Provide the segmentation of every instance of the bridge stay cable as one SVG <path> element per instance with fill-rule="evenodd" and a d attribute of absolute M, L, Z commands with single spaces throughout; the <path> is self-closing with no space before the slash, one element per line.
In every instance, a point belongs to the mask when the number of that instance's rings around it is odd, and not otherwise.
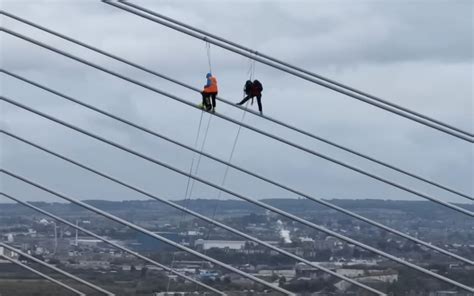
<path fill-rule="evenodd" d="M 293 126 L 279 120 L 266 115 L 260 115 L 260 117 L 279 125 L 324 143 L 382 166 L 431 185 L 467 199 L 474 201 L 474 197 L 471 196 L 465 193 L 420 176 L 385 162 L 381 161 L 357 151 L 321 137 L 309 132 Z M 39 25 L 30 21 L 7 12 L 0 10 L 0 14 L 4 15 L 18 21 L 38 29 L 93 51 L 133 67 L 181 86 L 194 91 L 200 93 L 199 89 L 147 68 L 120 57 L 87 44 Z M 260 114 L 255 111 L 239 106 L 221 97 L 217 97 L 218 100 L 233 107 L 238 108 L 257 116 Z M 249 57 L 250 64 L 249 65 L 249 70 L 250 76 L 251 78 L 255 69 L 255 60 Z"/>
<path fill-rule="evenodd" d="M 252 275 L 242 271 L 232 266 L 198 252 L 173 241 L 165 237 L 148 230 L 140 226 L 114 215 L 81 201 L 80 200 L 55 191 L 6 169 L 0 168 L 0 172 L 11 177 L 22 181 L 25 183 L 56 196 L 104 217 L 142 233 L 152 237 L 165 243 L 197 257 L 201 259 L 206 260 L 222 268 L 234 273 L 241 275 L 241 276 L 275 291 L 283 293 L 285 295 L 296 296 L 294 293 L 265 281 Z"/>
<path fill-rule="evenodd" d="M 12 252 L 16 253 L 40 265 L 56 272 L 83 285 L 88 287 L 102 294 L 110 296 L 115 296 L 115 294 L 100 287 L 99 286 L 82 279 L 63 270 L 53 265 L 47 263 L 35 257 L 13 247 L 5 243 L 0 242 L 0 247 L 7 249 Z"/>
<path fill-rule="evenodd" d="M 218 113 L 212 113 L 215 116 L 236 124 L 241 125 L 249 129 L 273 139 L 326 160 L 374 179 L 402 190 L 432 201 L 456 211 L 472 217 L 474 217 L 474 213 L 459 206 L 440 200 L 429 195 L 409 188 L 402 185 L 366 171 L 360 168 L 351 165 L 305 147 L 285 139 L 244 123 L 241 123 L 231 117 Z M 64 56 L 104 72 L 162 95 L 192 107 L 196 109 L 201 110 L 198 106 L 186 100 L 131 78 L 122 75 L 117 72 L 110 70 L 90 62 L 86 60 L 70 54 L 56 48 L 13 31 L 5 28 L 0 28 L 0 30 L 6 33 Z"/>
<path fill-rule="evenodd" d="M 456 283 L 458 284 L 461 285 L 461 286 L 457 286 L 466 289 L 466 286 L 463 287 L 461 287 L 463 285 L 459 283 Z M 10 32 L 8 32 L 9 30 L 6 30 L 6 31 L 2 29 L 2 31 L 5 31 L 7 33 L 11 34 L 11 31 Z M 242 126 L 246 126 L 242 124 L 238 124 L 239 125 L 239 130 Z M 221 192 L 222 189 L 219 189 L 219 192 Z M 0 170 L 3 171 L 4 173 L 6 172 L 4 170 Z M 191 173 L 188 173 L 188 175 L 190 175 L 191 176 Z M 5 100 L 5 98 L 2 98 L 3 100 Z M 468 290 L 472 292 L 473 290 Z M 13 35 L 16 35 L 16 33 L 13 34 Z M 26 41 L 29 41 L 29 40 L 26 40 Z M 198 180 L 202 182 L 201 180 Z M 438 277 L 438 279 L 441 279 Z M 467 288 L 470 288 L 470 287 L 467 287 Z M 33 43 L 35 43 L 36 44 L 34 41 Z M 451 282 L 452 285 L 453 283 Z M 22 38 L 23 40 L 24 38 Z M 227 168 L 229 168 L 227 167 Z M 191 169 L 193 169 L 191 168 Z M 17 37 L 18 37 L 18 36 Z M 21 37 L 20 37 L 21 38 Z M 38 44 L 37 44 L 38 45 Z M 41 46 L 41 45 L 40 45 Z M 54 50 L 53 51 L 54 51 Z M 18 106 L 18 105 L 17 106 Z M 35 113 L 35 112 L 34 113 Z M 194 179 L 194 178 L 193 178 Z M 221 186 L 222 187 L 222 186 Z M 439 275 L 438 275 L 439 276 Z M 449 280 L 449 279 L 448 279 Z M 456 284 L 455 284 L 456 285 Z M 472 289 L 472 288 L 471 288 Z"/>
<path fill-rule="evenodd" d="M 425 120 L 407 113 L 385 105 L 376 101 L 369 99 L 364 96 L 357 94 L 353 92 L 331 84 L 324 81 L 313 78 L 307 75 L 302 74 L 297 71 L 291 69 L 238 49 L 236 49 L 226 44 L 198 34 L 192 31 L 161 20 L 142 12 L 108 0 L 101 0 L 105 3 L 118 8 L 173 29 L 179 31 L 196 38 L 205 41 L 243 56 L 252 58 L 261 63 L 301 78 L 308 81 L 322 86 L 337 92 L 364 102 L 408 119 L 439 131 L 446 134 L 467 142 L 474 143 L 474 138 L 468 135 L 463 134 Z"/>
<path fill-rule="evenodd" d="M 150 157 L 112 141 L 106 139 L 102 137 L 59 119 L 27 106 L 9 98 L 2 96 L 0 99 L 17 107 L 23 109 L 73 130 L 119 149 L 168 169 L 184 176 L 190 176 L 194 179 L 204 184 L 212 187 L 266 209 L 275 213 L 319 231 L 323 232 L 329 235 L 379 255 L 393 261 L 450 284 L 468 291 L 474 292 L 473 288 L 428 270 L 424 268 L 365 244 L 316 224 L 280 209 L 270 205 L 235 192 L 194 175 L 163 162 L 155 158 Z M 171 241 L 172 245 L 187 249 L 192 254 L 196 253 L 202 258 L 209 257 Z M 161 237 L 166 242 L 171 240 Z M 226 268 L 233 268 L 228 266 Z"/>
<path fill-rule="evenodd" d="M 207 217 L 186 207 L 182 206 L 175 202 L 168 200 L 146 191 L 138 187 L 131 185 L 79 162 L 51 150 L 31 141 L 9 132 L 0 130 L 0 132 L 19 141 L 58 158 L 83 169 L 122 186 L 150 198 L 193 216 L 199 219 L 207 222 L 258 244 L 268 248 L 280 254 L 296 260 L 309 266 L 313 267 L 338 278 L 341 280 L 351 283 L 361 288 L 379 295 L 386 295 L 382 293 L 356 281 L 339 274 L 317 263 L 308 260 L 254 237 L 213 219 Z"/>
<path fill-rule="evenodd" d="M 0 258 L 2 258 L 10 262 L 11 263 L 29 271 L 48 281 L 57 285 L 79 296 L 86 296 L 86 294 L 80 291 L 49 276 L 44 273 L 37 270 L 25 264 L 6 255 L 0 253 Z"/>
<path fill-rule="evenodd" d="M 227 44 L 255 55 L 297 71 L 353 92 L 402 111 L 439 125 L 471 137 L 474 137 L 474 133 L 463 130 L 454 126 L 402 106 L 368 93 L 334 80 L 304 69 L 270 56 L 261 52 L 248 48 L 237 43 L 226 39 L 193 26 L 184 23 L 172 18 L 143 7 L 130 1 L 118 0 L 121 3 L 142 11 L 169 22 L 193 31 Z"/>
<path fill-rule="evenodd" d="M 153 136 L 161 139 L 178 146 L 186 149 L 198 155 L 198 160 L 193 174 L 197 175 L 200 161 L 203 156 L 229 167 L 282 189 L 337 211 L 391 233 L 409 240 L 415 243 L 423 246 L 471 265 L 474 265 L 474 261 L 458 255 L 402 232 L 338 206 L 331 203 L 323 199 L 315 197 L 292 188 L 281 183 L 270 179 L 224 160 L 216 157 L 209 153 L 204 152 L 204 145 L 206 138 L 206 133 L 202 144 L 199 150 L 165 136 L 159 133 L 125 119 L 83 102 L 28 79 L 22 76 L 0 69 L 0 72 L 4 73 L 36 87 L 51 93 L 61 98 L 118 121 Z M 188 184 L 191 179 L 191 184 L 190 189 L 185 192 L 191 196 L 195 180 L 188 176 Z M 188 207 L 188 198 L 185 198 L 184 207 Z"/>
<path fill-rule="evenodd" d="M 106 238 L 84 228 L 77 225 L 49 212 L 38 207 L 28 202 L 25 202 L 11 195 L 1 192 L 0 194 L 9 199 L 16 202 L 21 205 L 31 209 L 55 220 L 84 233 L 116 248 L 126 253 L 134 256 L 146 262 L 162 269 L 179 277 L 183 279 L 191 282 L 205 289 L 213 292 L 219 295 L 226 296 L 226 294 L 204 283 L 198 281 L 193 278 L 179 272 L 173 269 L 154 260 L 142 255 L 139 253 L 122 246 Z"/>

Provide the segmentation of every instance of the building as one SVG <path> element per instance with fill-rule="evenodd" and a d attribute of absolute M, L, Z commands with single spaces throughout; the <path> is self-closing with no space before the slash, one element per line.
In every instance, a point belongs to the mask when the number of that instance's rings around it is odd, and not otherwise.
<path fill-rule="evenodd" d="M 240 241 L 218 240 L 209 240 L 198 239 L 195 243 L 195 247 L 200 250 L 208 250 L 212 248 L 224 249 L 235 250 L 240 250 L 244 248 L 247 242 L 248 241 Z"/>

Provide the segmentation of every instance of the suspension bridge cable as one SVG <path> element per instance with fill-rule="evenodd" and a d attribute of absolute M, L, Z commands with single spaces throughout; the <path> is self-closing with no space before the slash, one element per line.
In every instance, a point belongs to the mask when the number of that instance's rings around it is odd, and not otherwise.
<path fill-rule="evenodd" d="M 63 283 L 39 271 L 25 264 L 21 263 L 21 262 L 10 257 L 0 253 L 0 258 L 4 258 L 4 259 L 29 271 L 47 280 L 48 281 L 53 283 L 80 296 L 86 296 L 86 294 L 75 289 L 66 284 Z"/>
<path fill-rule="evenodd" d="M 379 295 L 386 295 L 352 279 L 348 278 L 322 266 L 317 263 L 309 261 L 294 254 L 277 247 L 271 244 L 254 237 L 213 219 L 207 217 L 177 203 L 161 198 L 156 195 L 134 186 L 119 180 L 111 176 L 69 158 L 58 153 L 54 152 L 49 149 L 6 131 L 0 130 L 3 133 L 19 141 L 31 146 L 65 161 L 104 178 L 122 186 L 174 208 L 187 213 L 197 218 L 224 229 L 230 232 L 266 247 L 280 254 L 296 260 L 305 264 L 311 266 L 340 279 L 351 283 L 361 288 Z"/>
<path fill-rule="evenodd" d="M 440 200 L 423 193 L 415 191 L 397 183 L 388 180 L 363 170 L 310 149 L 289 141 L 283 138 L 266 132 L 262 130 L 243 123 L 239 123 L 238 121 L 219 113 L 212 114 L 235 124 L 239 124 L 249 129 L 278 141 L 319 157 L 347 168 L 354 171 L 395 187 L 445 206 L 470 216 L 474 216 L 474 213 L 452 204 Z M 62 55 L 119 78 L 170 98 L 199 110 L 201 109 L 188 101 L 133 79 L 122 75 L 118 73 L 104 68 L 98 65 L 55 48 L 38 41 L 4 28 L 0 28 L 0 31 L 3 31 L 8 34 L 12 35 L 29 42 Z"/>
<path fill-rule="evenodd" d="M 240 122 L 227 116 L 217 113 L 212 114 L 235 124 L 239 124 L 249 129 L 278 141 L 296 148 L 344 167 L 402 190 L 430 200 L 464 214 L 474 217 L 474 213 L 463 208 L 438 199 L 417 191 L 408 188 L 404 186 L 366 171 L 357 167 L 353 166 L 297 144 L 249 125 Z M 72 59 L 109 74 L 157 93 L 175 100 L 199 110 L 202 110 L 193 103 L 141 82 L 125 76 L 111 70 L 106 69 L 98 65 L 60 50 L 28 37 L 5 28 L 0 28 L 1 31 L 29 42 Z"/>
<path fill-rule="evenodd" d="M 299 77 L 337 92 L 365 102 L 369 104 L 419 123 L 460 139 L 469 142 L 474 143 L 474 139 L 470 136 L 465 135 L 444 127 L 440 126 L 398 110 L 354 93 L 353 92 L 317 79 L 312 78 L 308 75 L 304 75 L 294 70 L 290 69 L 256 56 L 253 56 L 244 51 L 236 49 L 225 44 L 195 33 L 189 30 L 184 29 L 172 24 L 163 21 L 149 15 L 116 3 L 106 0 L 102 0 L 102 2 L 142 17 L 158 23 L 191 36 L 213 44 L 220 47 L 236 53 L 243 56 L 251 57 L 261 63 Z"/>
<path fill-rule="evenodd" d="M 420 176 L 407 171 L 359 152 L 308 132 L 266 115 L 262 115 L 260 116 L 272 122 L 322 142 L 365 159 L 408 176 L 424 182 L 457 195 L 468 199 L 474 202 L 474 198 L 465 193 L 461 192 Z M 150 69 L 144 67 L 127 60 L 84 43 L 29 21 L 14 15 L 0 10 L 0 13 L 31 26 L 83 47 L 91 50 L 106 56 L 153 75 L 169 81 L 189 89 L 200 93 L 199 89 L 186 84 Z M 231 106 L 244 110 L 244 107 L 238 106 L 231 102 L 217 96 L 217 99 Z M 252 73 L 251 69 L 255 70 L 255 61 L 250 58 L 248 59 L 253 62 L 253 67 L 251 62 L 249 71 Z M 260 114 L 250 109 L 246 111 L 256 115 Z"/>
<path fill-rule="evenodd" d="M 128 148 L 120 144 L 111 141 L 76 126 L 68 123 L 5 97 L 1 95 L 0 99 L 11 104 L 64 126 L 102 142 L 110 145 L 119 149 L 180 174 L 186 177 L 190 176 L 194 179 L 202 183 L 244 200 L 290 219 L 344 241 L 372 252 L 403 265 L 411 268 L 467 291 L 474 292 L 474 288 L 465 285 L 428 270 L 409 262 L 348 237 L 306 220 L 275 207 L 232 191 L 194 175 L 191 175 L 187 172 Z M 207 258 L 207 256 L 189 249 L 192 254 L 197 253 L 199 258 Z M 173 246 L 181 248 L 188 249 L 177 243 L 172 242 Z M 216 260 L 220 266 L 227 266 L 227 268 L 232 268 Z M 2 171 L 7 174 L 12 174 L 12 173 L 0 168 L 0 172 Z M 164 242 L 168 242 L 168 239 L 161 237 Z"/>
<path fill-rule="evenodd" d="M 427 116 L 418 112 L 409 109 L 363 91 L 354 88 L 323 76 L 293 65 L 252 49 L 248 48 L 236 43 L 192 26 L 145 8 L 144 7 L 133 3 L 129 1 L 119 0 L 117 1 L 121 3 L 145 12 L 154 16 L 165 20 L 169 22 L 185 28 L 207 36 L 219 41 L 248 52 L 289 68 L 324 81 L 353 92 L 402 111 L 416 116 L 444 127 L 466 135 L 470 137 L 474 137 L 474 133 L 466 131 L 441 121 Z"/>
<path fill-rule="evenodd" d="M 226 269 L 231 272 L 238 274 L 254 282 L 276 291 L 280 292 L 286 295 L 295 296 L 295 294 L 291 292 L 267 282 L 254 276 L 213 258 L 202 254 L 194 250 L 179 244 L 167 238 L 146 229 L 133 223 L 90 205 L 79 200 L 47 188 L 39 184 L 0 167 L 0 171 L 9 176 L 17 179 L 51 194 L 61 198 L 95 213 L 147 235 L 188 253 Z"/>
<path fill-rule="evenodd" d="M 0 192 L 0 196 L 1 195 L 22 205 L 40 213 L 62 223 L 67 225 L 88 235 L 104 242 L 126 253 L 134 256 L 144 261 L 169 272 L 185 280 L 189 281 L 198 285 L 207 290 L 214 292 L 219 295 L 225 296 L 226 294 L 216 289 L 196 280 L 169 267 L 129 249 L 120 245 L 97 234 L 57 216 L 30 203 L 21 200 L 5 193 Z"/>
<path fill-rule="evenodd" d="M 441 253 L 469 264 L 474 265 L 473 261 L 438 247 L 432 244 L 411 236 L 402 232 L 343 208 L 324 200 L 302 192 L 280 183 L 272 180 L 226 161 L 220 159 L 210 154 L 203 151 L 204 146 L 204 142 L 201 146 L 200 151 L 194 148 L 165 136 L 159 133 L 139 125 L 83 102 L 27 79 L 14 73 L 13 76 L 23 81 L 76 104 L 130 126 L 148 134 L 159 138 L 195 153 L 199 155 L 197 165 L 194 174 L 197 175 L 199 165 L 202 155 L 212 160 L 220 163 L 244 173 L 282 189 L 320 204 L 352 217 L 360 221 L 362 221 L 384 230 Z M 195 180 L 189 177 L 188 180 L 192 179 L 190 192 L 191 195 Z M 186 201 L 183 207 L 187 207 Z M 16 137 L 9 133 L 11 137 Z M 205 141 L 206 137 L 205 133 L 204 141 Z"/>
<path fill-rule="evenodd" d="M 0 247 L 2 247 L 18 254 L 38 264 L 43 266 L 71 279 L 84 285 L 100 293 L 110 296 L 115 296 L 115 294 L 104 289 L 96 285 L 82 279 L 58 268 L 53 265 L 49 264 L 15 248 L 10 246 L 7 244 L 0 242 Z"/>

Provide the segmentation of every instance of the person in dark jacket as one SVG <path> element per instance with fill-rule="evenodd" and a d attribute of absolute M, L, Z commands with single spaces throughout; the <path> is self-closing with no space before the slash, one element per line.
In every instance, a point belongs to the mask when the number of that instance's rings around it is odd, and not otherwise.
<path fill-rule="evenodd" d="M 236 104 L 238 105 L 242 105 L 246 103 L 249 99 L 252 99 L 252 103 L 254 98 L 258 99 L 257 100 L 259 111 L 261 115 L 263 114 L 263 110 L 261 100 L 263 88 L 262 84 L 257 80 L 252 81 L 248 80 L 245 84 L 244 89 L 246 96 L 243 100 Z"/>

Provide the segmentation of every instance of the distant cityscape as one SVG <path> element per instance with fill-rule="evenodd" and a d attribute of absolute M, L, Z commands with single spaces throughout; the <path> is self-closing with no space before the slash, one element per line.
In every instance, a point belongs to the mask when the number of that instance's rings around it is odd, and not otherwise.
<path fill-rule="evenodd" d="M 90 236 L 18 204 L 0 204 L 0 241 L 117 293 L 117 295 L 212 295 L 193 284 Z M 394 296 L 402 295 L 417 296 L 474 295 L 462 291 L 377 255 L 318 231 L 240 201 L 200 199 L 180 202 L 193 210 L 262 240 L 338 273 Z M 112 202 L 95 200 L 88 203 L 137 224 L 162 236 L 238 268 L 300 295 L 372 295 L 363 290 L 313 267 L 287 257 L 155 201 L 134 201 Z M 33 204 L 97 234 L 232 295 L 279 295 L 250 281 L 157 240 L 70 204 L 38 202 Z M 349 200 L 330 200 L 335 204 L 467 258 L 474 259 L 474 220 L 429 202 L 417 201 Z M 283 199 L 272 199 L 265 202 L 334 231 L 345 235 L 469 286 L 474 286 L 474 266 L 453 259 L 307 200 Z M 66 295 L 64 291 L 4 260 L 0 260 L 0 295 Z M 0 247 L 0 251 L 33 266 L 38 265 L 19 255 Z M 474 205 L 462 205 L 473 211 Z"/>

